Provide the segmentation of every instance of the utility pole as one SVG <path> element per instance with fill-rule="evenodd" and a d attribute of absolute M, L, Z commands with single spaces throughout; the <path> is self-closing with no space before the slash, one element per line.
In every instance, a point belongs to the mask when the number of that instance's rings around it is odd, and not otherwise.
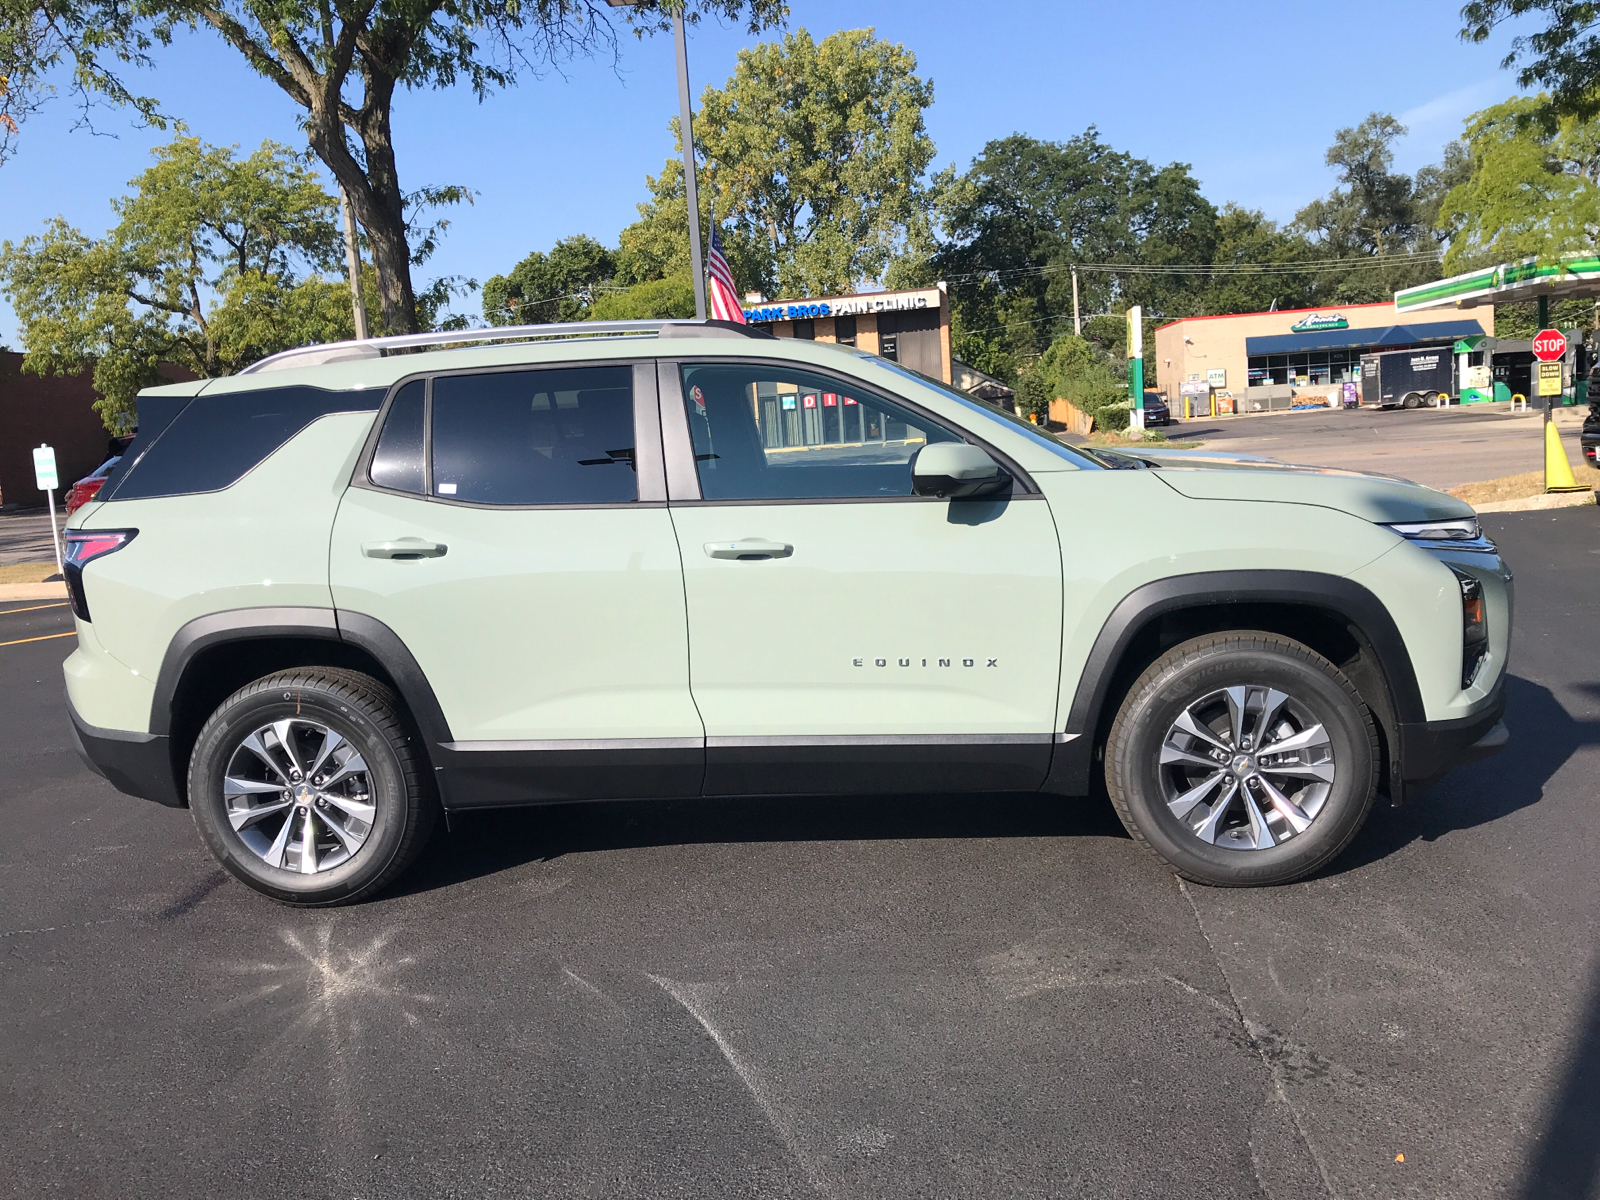
<path fill-rule="evenodd" d="M 347 271 L 352 300 L 355 333 L 358 340 L 366 340 L 369 336 L 367 316 L 362 293 L 362 273 L 358 242 L 352 206 L 345 189 L 340 185 L 340 198 L 347 262 Z"/>
<path fill-rule="evenodd" d="M 685 21 L 680 7 L 673 15 L 680 107 L 680 126 L 682 136 L 691 259 L 697 320 L 707 318 L 706 280 L 703 265 L 692 120 L 692 112 L 688 74 Z"/>
<path fill-rule="evenodd" d="M 1074 332 L 1075 336 L 1081 337 L 1081 323 L 1079 305 L 1079 285 L 1077 268 L 1074 264 L 1071 269 Z"/>

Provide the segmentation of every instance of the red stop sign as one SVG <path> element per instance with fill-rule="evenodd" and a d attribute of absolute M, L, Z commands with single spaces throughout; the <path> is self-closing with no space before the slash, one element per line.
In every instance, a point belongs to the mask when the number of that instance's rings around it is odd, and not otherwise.
<path fill-rule="evenodd" d="M 1557 330 L 1545 329 L 1538 333 L 1532 343 L 1532 351 L 1537 360 L 1549 362 L 1559 360 L 1565 353 L 1568 344 L 1563 334 Z"/>

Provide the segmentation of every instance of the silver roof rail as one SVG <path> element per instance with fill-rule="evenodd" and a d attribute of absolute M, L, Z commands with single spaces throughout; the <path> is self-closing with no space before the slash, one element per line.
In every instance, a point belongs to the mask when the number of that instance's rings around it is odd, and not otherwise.
<path fill-rule="evenodd" d="M 352 360 L 376 359 L 394 350 L 545 338 L 571 339 L 590 336 L 654 336 L 771 338 L 771 334 L 734 322 L 648 319 L 554 323 L 397 335 L 313 345 L 283 351 L 257 361 L 240 371 L 239 375 Z"/>

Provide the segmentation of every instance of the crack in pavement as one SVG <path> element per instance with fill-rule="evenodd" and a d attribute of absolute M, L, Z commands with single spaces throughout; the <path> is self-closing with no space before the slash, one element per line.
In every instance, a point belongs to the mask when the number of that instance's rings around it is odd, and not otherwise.
<path fill-rule="evenodd" d="M 1189 906 L 1199 931 L 1229 994 L 1234 1015 L 1271 1077 L 1275 1094 L 1288 1110 L 1300 1139 L 1316 1167 L 1327 1195 L 1336 1198 L 1338 1194 L 1333 1185 L 1327 1169 L 1309 1136 L 1298 1108 L 1288 1094 L 1277 1045 L 1269 1048 L 1267 1041 L 1269 1037 L 1279 1042 L 1284 1039 L 1247 1017 L 1232 982 L 1184 880 L 1180 877 L 1177 881 L 1178 887 Z M 1252 1153 L 1252 1171 L 1256 1170 Z M 1262 1183 L 1257 1170 L 1257 1183 Z"/>

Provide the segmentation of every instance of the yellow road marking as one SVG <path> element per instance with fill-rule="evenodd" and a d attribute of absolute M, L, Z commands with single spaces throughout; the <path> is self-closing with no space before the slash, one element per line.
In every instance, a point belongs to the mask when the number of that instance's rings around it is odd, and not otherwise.
<path fill-rule="evenodd" d="M 4 642 L 0 642 L 0 647 L 8 646 L 71 636 L 76 636 L 75 630 L 63 633 L 60 633 Z"/>
<path fill-rule="evenodd" d="M 0 609 L 0 615 L 5 615 L 8 613 L 18 613 L 67 606 L 68 602 L 60 602 L 56 603 L 15 609 Z"/>

